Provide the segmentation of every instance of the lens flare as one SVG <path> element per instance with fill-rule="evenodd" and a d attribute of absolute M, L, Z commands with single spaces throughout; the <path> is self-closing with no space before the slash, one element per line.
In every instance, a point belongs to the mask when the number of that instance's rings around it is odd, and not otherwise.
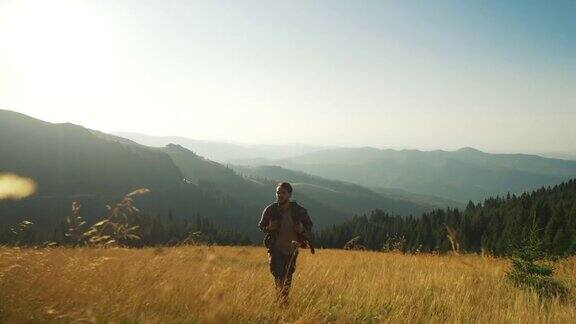
<path fill-rule="evenodd" d="M 0 200 L 9 199 L 15 200 L 19 200 L 27 197 L 31 195 L 36 191 L 37 185 L 35 181 L 29 178 L 24 177 L 11 173 L 0 173 Z"/>

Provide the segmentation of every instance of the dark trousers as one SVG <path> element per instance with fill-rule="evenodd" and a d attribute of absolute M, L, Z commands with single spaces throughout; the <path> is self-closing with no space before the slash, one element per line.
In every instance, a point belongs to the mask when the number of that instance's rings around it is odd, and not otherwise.
<path fill-rule="evenodd" d="M 268 250 L 269 258 L 270 270 L 274 278 L 276 287 L 278 301 L 285 303 L 287 299 L 292 281 L 292 277 L 295 270 L 298 253 L 298 249 L 297 248 L 293 254 L 286 255 L 274 247 Z"/>

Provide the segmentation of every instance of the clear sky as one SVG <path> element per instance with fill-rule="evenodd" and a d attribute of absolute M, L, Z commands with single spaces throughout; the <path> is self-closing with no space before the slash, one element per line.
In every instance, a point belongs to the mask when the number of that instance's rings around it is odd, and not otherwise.
<path fill-rule="evenodd" d="M 156 135 L 178 135 L 197 139 L 224 140 L 251 143 L 293 143 L 431 149 L 452 149 L 469 146 L 493 152 L 576 152 L 576 1 L 235 1 L 52 0 L 26 1 L 0 0 L 0 108 L 18 111 L 52 122 L 71 122 L 103 131 L 130 131 Z"/>

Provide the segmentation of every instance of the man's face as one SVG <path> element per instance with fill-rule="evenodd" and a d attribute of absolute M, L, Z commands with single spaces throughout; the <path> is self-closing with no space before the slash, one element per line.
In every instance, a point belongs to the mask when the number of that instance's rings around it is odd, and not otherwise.
<path fill-rule="evenodd" d="M 287 203 L 291 195 L 287 190 L 279 186 L 276 188 L 276 192 L 277 202 L 280 204 L 282 204 Z"/>

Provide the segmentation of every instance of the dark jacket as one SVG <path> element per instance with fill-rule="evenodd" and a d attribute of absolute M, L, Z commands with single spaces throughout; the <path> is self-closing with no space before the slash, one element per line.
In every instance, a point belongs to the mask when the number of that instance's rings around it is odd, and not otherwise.
<path fill-rule="evenodd" d="M 265 246 L 269 248 L 272 246 L 277 236 L 280 227 L 281 217 L 280 207 L 278 203 L 274 202 L 266 207 L 263 211 L 260 221 L 258 225 L 261 231 L 267 233 L 264 240 Z M 298 236 L 302 243 L 310 243 L 303 241 L 308 241 L 308 233 L 310 233 L 313 224 L 306 209 L 294 201 L 289 201 L 292 219 L 294 224 L 301 223 L 304 228 L 304 233 L 299 233 Z M 274 230 L 268 232 L 267 228 L 271 221 L 277 221 L 278 227 Z"/>
<path fill-rule="evenodd" d="M 268 205 L 263 211 L 260 221 L 258 225 L 261 231 L 268 233 L 266 228 L 270 223 L 272 221 L 278 221 L 278 229 L 280 226 L 281 216 L 279 203 L 275 202 Z M 313 224 L 310 218 L 306 209 L 293 200 L 289 202 L 292 213 L 291 213 L 294 225 L 299 222 L 304 226 L 306 232 L 310 232 Z"/>

